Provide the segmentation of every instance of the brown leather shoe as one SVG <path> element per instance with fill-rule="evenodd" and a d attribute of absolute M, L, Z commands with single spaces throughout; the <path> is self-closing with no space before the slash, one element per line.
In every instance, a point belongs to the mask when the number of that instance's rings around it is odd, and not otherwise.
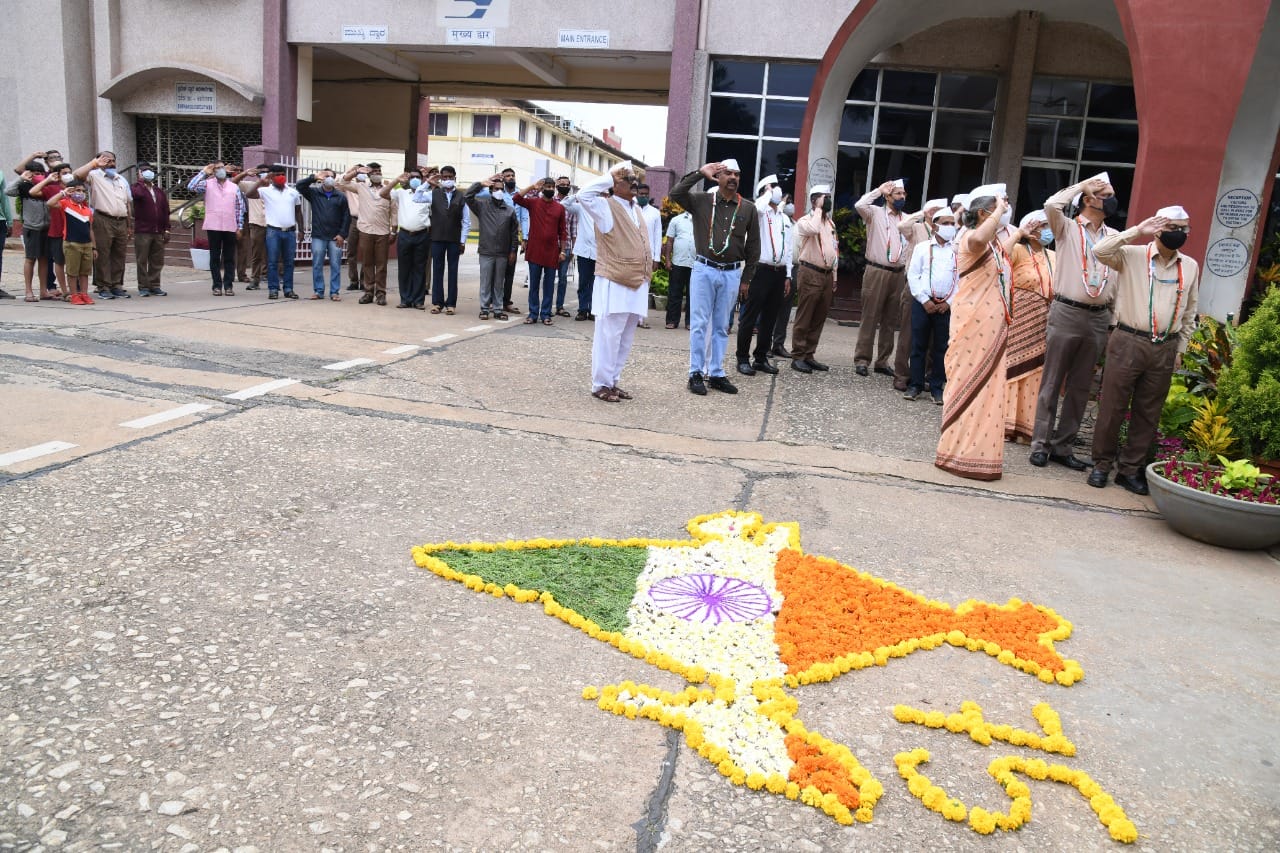
<path fill-rule="evenodd" d="M 380 295 L 376 297 L 376 304 L 380 306 L 386 306 L 387 302 L 385 295 Z"/>

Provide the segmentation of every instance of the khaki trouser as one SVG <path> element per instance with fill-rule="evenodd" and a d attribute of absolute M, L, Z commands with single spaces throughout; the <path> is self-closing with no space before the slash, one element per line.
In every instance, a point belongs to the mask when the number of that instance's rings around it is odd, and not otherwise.
<path fill-rule="evenodd" d="M 1132 477 L 1142 469 L 1157 431 L 1160 418 L 1177 361 L 1178 339 L 1175 335 L 1162 343 L 1152 343 L 1150 339 L 1117 329 L 1112 332 L 1107 346 L 1098 417 L 1094 433 L 1092 452 L 1095 468 L 1109 472 L 1118 457 L 1119 473 Z M 1118 447 L 1119 435 L 1126 413 L 1130 415 L 1127 441 L 1123 448 Z"/>
<path fill-rule="evenodd" d="M 895 381 L 899 386 L 907 384 L 910 372 L 910 360 L 912 348 L 912 313 L 915 300 L 911 295 L 909 286 L 904 286 L 901 291 L 900 302 L 899 329 L 894 354 L 894 367 Z"/>
<path fill-rule="evenodd" d="M 360 264 L 362 268 L 362 285 L 365 293 L 372 293 L 375 297 L 380 296 L 385 297 L 386 289 L 387 263 L 390 239 L 388 234 L 377 235 L 362 233 L 360 237 Z"/>
<path fill-rule="evenodd" d="M 266 249 L 266 227 L 262 225 L 250 224 L 247 228 L 248 235 L 247 239 L 249 256 L 248 261 L 248 267 L 253 283 L 259 283 L 266 275 L 267 256 Z"/>
<path fill-rule="evenodd" d="M 816 351 L 834 295 L 834 281 L 830 272 L 824 273 L 797 264 L 792 268 L 796 275 L 798 302 L 792 332 L 792 356 L 794 360 L 812 359 Z"/>
<path fill-rule="evenodd" d="M 889 358 L 894 346 L 894 334 L 900 322 L 902 289 L 906 287 L 905 274 L 900 270 L 895 272 L 868 265 L 863 276 L 861 320 L 858 337 L 855 347 L 855 365 L 865 366 L 870 363 L 875 349 L 874 367 L 887 369 Z M 878 345 L 876 339 L 877 330 L 879 334 Z"/>
<path fill-rule="evenodd" d="M 1046 350 L 1040 391 L 1038 396 L 1031 448 L 1032 452 L 1046 451 L 1055 455 L 1070 455 L 1087 403 L 1098 356 L 1106 342 L 1107 329 L 1111 312 L 1107 310 L 1093 312 L 1055 301 L 1050 306 L 1046 330 Z"/>
<path fill-rule="evenodd" d="M 138 291 L 159 290 L 161 274 L 164 264 L 164 237 L 160 234 L 134 234 L 134 247 L 137 272 Z"/>
<path fill-rule="evenodd" d="M 123 289 L 128 232 L 128 223 L 124 217 L 115 218 L 99 213 L 94 215 L 92 227 L 97 254 L 94 267 L 95 283 L 98 290 L 114 291 Z"/>

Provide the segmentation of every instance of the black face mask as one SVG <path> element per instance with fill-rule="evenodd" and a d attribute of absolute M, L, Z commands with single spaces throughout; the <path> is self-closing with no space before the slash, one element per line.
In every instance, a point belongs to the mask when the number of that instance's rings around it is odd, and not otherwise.
<path fill-rule="evenodd" d="M 556 193 L 561 196 L 566 196 L 569 194 L 570 188 L 569 186 L 556 186 Z"/>
<path fill-rule="evenodd" d="M 1105 217 L 1112 217 L 1118 212 L 1118 199 L 1113 196 L 1102 199 L 1102 211 Z"/>
<path fill-rule="evenodd" d="M 833 202 L 829 197 L 824 200 L 822 206 L 822 210 L 827 213 L 831 212 L 833 208 Z"/>
<path fill-rule="evenodd" d="M 556 192 L 552 189 L 543 189 L 541 192 L 542 197 L 549 199 L 553 197 Z"/>
<path fill-rule="evenodd" d="M 1186 242 L 1188 235 L 1186 231 L 1167 231 L 1159 234 L 1158 238 L 1163 245 L 1171 250 L 1175 251 L 1181 248 Z"/>

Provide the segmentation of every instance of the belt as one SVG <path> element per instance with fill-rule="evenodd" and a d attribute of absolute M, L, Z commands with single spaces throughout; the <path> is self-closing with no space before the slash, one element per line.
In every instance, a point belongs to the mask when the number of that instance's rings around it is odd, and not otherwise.
<path fill-rule="evenodd" d="M 1152 341 L 1150 332 L 1146 331 L 1142 331 L 1127 325 L 1118 323 L 1113 327 L 1117 330 L 1128 333 L 1143 339 L 1148 342 L 1155 344 L 1165 343 L 1177 339 L 1177 336 L 1171 336 L 1167 337 L 1162 341 Z"/>
<path fill-rule="evenodd" d="M 904 268 L 903 266 L 890 266 L 866 259 L 866 264 L 879 269 L 891 272 L 902 272 Z"/>
<path fill-rule="evenodd" d="M 776 264 L 764 263 L 762 262 L 757 264 L 757 268 L 767 268 L 777 270 L 786 268 L 786 264 Z"/>
<path fill-rule="evenodd" d="M 725 271 L 737 270 L 742 264 L 741 262 L 727 263 L 716 262 L 699 255 L 700 256 L 696 256 L 696 261 L 703 264 L 718 270 Z"/>
<path fill-rule="evenodd" d="M 127 216 L 119 216 L 107 214 L 103 212 L 99 211 L 94 211 L 95 215 L 98 216 L 113 220 L 123 220 L 127 219 Z"/>
<path fill-rule="evenodd" d="M 272 226 L 268 225 L 267 228 L 283 232 L 293 232 L 296 230 L 296 226 L 292 226 L 285 228 L 276 226 Z"/>
<path fill-rule="evenodd" d="M 1055 296 L 1054 300 L 1069 306 L 1085 310 L 1096 313 L 1101 311 L 1108 310 L 1109 306 L 1104 304 L 1102 305 L 1096 305 L 1085 303 L 1059 296 Z"/>
<path fill-rule="evenodd" d="M 802 260 L 798 262 L 800 266 L 821 273 L 830 273 L 833 269 L 829 267 L 824 268 Z"/>

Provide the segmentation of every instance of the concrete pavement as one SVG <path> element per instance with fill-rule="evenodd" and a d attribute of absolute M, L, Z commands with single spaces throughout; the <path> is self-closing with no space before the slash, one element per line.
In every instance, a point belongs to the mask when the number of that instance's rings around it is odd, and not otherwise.
<path fill-rule="evenodd" d="M 894 772 L 893 753 L 923 745 L 935 755 L 921 771 L 968 804 L 1003 810 L 1009 801 L 984 771 L 991 758 L 1024 751 L 894 722 L 894 703 L 948 711 L 974 699 L 992 720 L 1032 728 L 1031 705 L 1050 701 L 1080 752 L 1064 763 L 1089 772 L 1140 828 L 1138 847 L 1151 850 L 1273 850 L 1280 842 L 1274 724 L 1280 692 L 1270 649 L 1278 637 L 1276 556 L 1215 550 L 1172 534 L 1146 501 L 1117 488 L 1094 490 L 1065 469 L 1031 469 L 1024 450 L 1011 450 L 1001 482 L 961 482 L 931 466 L 941 409 L 901 400 L 884 377 L 858 378 L 852 372 L 853 331 L 828 324 L 820 353 L 831 374 L 741 378 L 739 395 L 696 398 L 684 390 L 687 332 L 642 329 L 623 383 L 636 401 L 610 406 L 589 397 L 590 324 L 560 319 L 550 328 L 477 320 L 474 256 L 466 256 L 459 314 L 451 317 L 344 302 L 308 302 L 309 272 L 297 276 L 302 302 L 267 302 L 264 291 L 214 299 L 199 272 L 169 270 L 165 298 L 119 300 L 88 307 L 0 302 L 2 455 L 55 441 L 74 446 L 3 466 L 0 596 L 9 628 L 0 655 L 0 847 L 17 849 L 310 850 L 740 850 L 1111 849 L 1115 846 L 1079 794 L 1060 785 L 1033 782 L 1034 819 L 1015 834 L 984 838 L 923 808 Z M 582 687 L 633 679 L 676 690 L 679 682 L 529 607 L 475 593 L 415 568 L 409 548 L 425 542 L 592 536 L 681 537 L 689 517 L 732 507 L 800 523 L 804 547 L 941 601 L 1024 599 L 1052 607 L 1076 626 L 1059 651 L 1083 664 L 1086 680 L 1069 688 L 1048 686 L 985 657 L 946 647 L 795 691 L 806 725 L 848 746 L 887 789 L 871 824 L 843 828 L 812 808 L 732 785 L 664 728 L 606 714 L 578 697 Z M 15 255 L 8 253 L 3 285 L 14 293 Z"/>

